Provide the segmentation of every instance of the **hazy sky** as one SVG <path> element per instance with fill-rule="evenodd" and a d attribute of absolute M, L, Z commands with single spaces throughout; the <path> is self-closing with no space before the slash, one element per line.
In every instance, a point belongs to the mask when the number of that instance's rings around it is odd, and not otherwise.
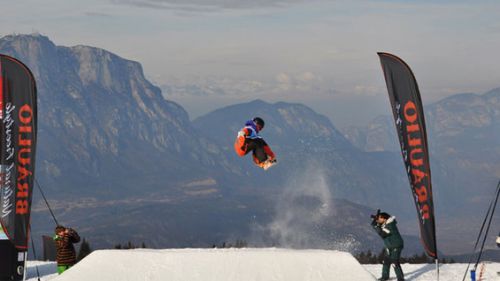
<path fill-rule="evenodd" d="M 411 66 L 419 84 L 424 103 L 429 103 L 450 95 L 463 92 L 481 93 L 500 86 L 500 1 L 483 1 L 369 0 L 363 1 L 277 0 L 20 0 L 16 1 L 3 1 L 0 22 L 0 35 L 38 32 L 49 37 L 56 45 L 72 46 L 80 44 L 104 48 L 125 58 L 142 62 L 146 76 L 156 84 L 164 88 L 166 97 L 180 103 L 194 117 L 224 105 L 260 98 L 271 102 L 280 100 L 303 103 L 328 116 L 339 127 L 349 124 L 364 124 L 374 115 L 391 112 L 381 69 L 376 52 L 383 51 L 397 54 Z"/>

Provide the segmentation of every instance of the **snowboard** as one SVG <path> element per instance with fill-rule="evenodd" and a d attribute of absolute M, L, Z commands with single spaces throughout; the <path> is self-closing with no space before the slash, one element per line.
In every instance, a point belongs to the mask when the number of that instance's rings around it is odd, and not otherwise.
<path fill-rule="evenodd" d="M 264 162 L 264 163 L 259 164 L 259 166 L 265 170 L 267 170 L 273 166 L 277 164 L 277 163 L 276 159 L 272 159 L 274 160 L 269 160 Z"/>

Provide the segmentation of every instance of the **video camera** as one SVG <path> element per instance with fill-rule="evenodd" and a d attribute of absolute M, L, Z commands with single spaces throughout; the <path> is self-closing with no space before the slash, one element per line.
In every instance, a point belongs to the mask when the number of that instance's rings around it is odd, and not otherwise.
<path fill-rule="evenodd" d="M 374 220 L 376 220 L 378 216 L 379 216 L 381 212 L 380 209 L 378 209 L 376 214 L 374 215 L 370 215 L 370 217 Z"/>

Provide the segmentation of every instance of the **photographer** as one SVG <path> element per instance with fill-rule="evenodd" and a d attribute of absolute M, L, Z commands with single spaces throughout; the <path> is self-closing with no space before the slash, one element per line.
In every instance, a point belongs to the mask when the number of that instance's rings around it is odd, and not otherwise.
<path fill-rule="evenodd" d="M 381 213 L 379 209 L 376 215 L 372 215 L 372 226 L 383 240 L 385 248 L 384 251 L 384 256 L 382 272 L 382 277 L 377 280 L 388 280 L 390 273 L 390 265 L 394 263 L 394 268 L 398 281 L 404 281 L 404 275 L 400 263 L 400 259 L 404 244 L 403 240 L 397 228 L 395 217 L 383 212 Z"/>
<path fill-rule="evenodd" d="M 72 266 L 76 263 L 76 253 L 73 244 L 79 242 L 80 238 L 77 232 L 70 228 L 66 228 L 62 226 L 58 225 L 55 229 L 55 235 L 53 238 L 56 244 L 57 250 L 57 258 L 56 256 L 58 273 L 61 274 Z"/>

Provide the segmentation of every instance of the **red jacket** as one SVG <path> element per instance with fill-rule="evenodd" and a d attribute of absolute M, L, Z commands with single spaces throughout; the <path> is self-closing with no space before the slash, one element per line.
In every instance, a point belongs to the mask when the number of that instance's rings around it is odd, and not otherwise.
<path fill-rule="evenodd" d="M 250 126 L 246 126 L 241 130 L 239 132 L 235 142 L 234 145 L 235 152 L 241 157 L 247 154 L 248 153 L 247 148 L 247 139 L 257 138 L 261 138 L 258 134 L 256 130 Z M 275 158 L 275 154 L 274 153 L 266 142 L 264 140 L 264 150 L 266 154 L 271 158 L 269 159 L 273 159 Z"/>

